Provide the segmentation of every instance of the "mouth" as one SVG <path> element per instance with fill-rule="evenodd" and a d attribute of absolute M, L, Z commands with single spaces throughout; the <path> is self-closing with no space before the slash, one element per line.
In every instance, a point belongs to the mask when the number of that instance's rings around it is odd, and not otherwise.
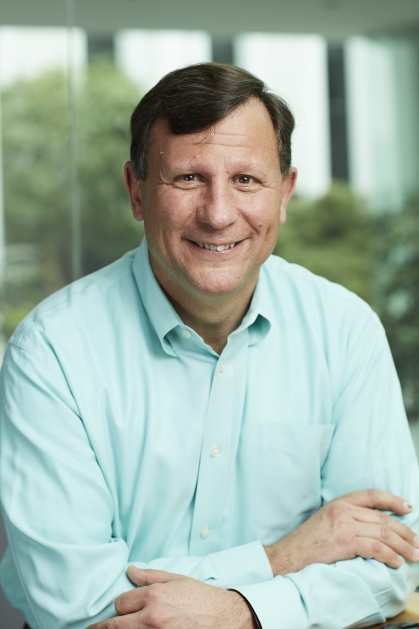
<path fill-rule="evenodd" d="M 227 250 L 232 249 L 236 246 L 236 242 L 217 245 L 209 243 L 207 243 L 192 241 L 194 244 L 201 248 L 213 251 L 221 252 Z"/>

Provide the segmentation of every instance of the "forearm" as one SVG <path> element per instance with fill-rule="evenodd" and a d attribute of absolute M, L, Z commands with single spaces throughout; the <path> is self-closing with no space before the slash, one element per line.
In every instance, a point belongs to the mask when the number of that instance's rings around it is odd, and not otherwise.
<path fill-rule="evenodd" d="M 376 561 L 356 559 L 330 565 L 318 564 L 312 565 L 297 573 L 277 577 L 267 583 L 245 586 L 238 588 L 249 601 L 255 610 L 264 629 L 307 629 L 312 626 L 321 626 L 325 629 L 341 629 L 348 626 L 363 626 L 381 623 L 385 618 L 393 616 L 405 608 L 408 600 L 419 578 L 419 568 L 417 564 L 413 565 L 405 564 L 397 570 L 393 570 Z"/>
<path fill-rule="evenodd" d="M 182 557 L 157 558 L 145 563 L 134 560 L 129 562 L 140 568 L 156 569 L 188 576 L 209 584 L 224 588 L 233 587 L 266 581 L 273 578 L 271 567 L 262 545 L 258 540 L 250 543 L 213 553 L 203 557 L 186 556 Z"/>
<path fill-rule="evenodd" d="M 200 557 L 161 557 L 148 562 L 130 560 L 128 548 L 123 539 L 113 539 L 112 543 L 80 544 L 60 544 L 42 540 L 34 532 L 29 536 L 18 527 L 5 514 L 5 522 L 16 568 L 16 579 L 9 573 L 8 580 L 11 585 L 19 580 L 27 601 L 26 614 L 33 619 L 33 626 L 44 629 L 63 629 L 70 625 L 75 629 L 84 629 L 88 625 L 115 616 L 114 604 L 117 597 L 136 587 L 127 576 L 128 565 L 133 564 L 138 567 L 163 570 L 192 577 L 205 583 L 225 588 L 261 582 L 273 577 L 261 544 L 257 542 Z"/>

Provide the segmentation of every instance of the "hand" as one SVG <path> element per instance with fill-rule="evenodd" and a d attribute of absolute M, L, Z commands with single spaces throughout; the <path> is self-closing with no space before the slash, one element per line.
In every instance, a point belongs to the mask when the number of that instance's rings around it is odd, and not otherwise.
<path fill-rule="evenodd" d="M 143 586 L 124 593 L 115 600 L 115 608 L 119 616 L 90 626 L 86 629 L 233 629 L 254 629 L 253 618 L 245 601 L 236 593 L 205 584 L 195 579 L 162 571 L 139 569 L 131 565 L 128 569 L 128 576 L 135 584 Z"/>
<path fill-rule="evenodd" d="M 388 510 L 398 514 L 406 514 L 412 512 L 412 506 L 402 499 L 389 493 L 377 490 L 363 490 L 350 493 L 342 497 L 331 500 L 293 532 L 272 545 L 264 547 L 275 576 L 296 572 L 313 563 L 323 563 L 328 564 L 357 557 L 373 558 L 393 568 L 400 567 L 404 560 L 419 561 L 419 539 L 414 532 L 394 518 L 376 509 Z"/>

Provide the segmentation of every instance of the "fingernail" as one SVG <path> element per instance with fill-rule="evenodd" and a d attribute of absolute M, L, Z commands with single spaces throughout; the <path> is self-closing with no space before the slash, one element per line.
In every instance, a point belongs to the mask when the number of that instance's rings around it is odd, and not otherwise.
<path fill-rule="evenodd" d="M 418 547 L 419 547 L 419 537 L 416 535 L 415 535 L 413 540 L 413 544 Z"/>
<path fill-rule="evenodd" d="M 397 558 L 397 563 L 400 567 L 404 562 L 404 558 L 400 555 L 398 555 Z"/>
<path fill-rule="evenodd" d="M 406 501 L 404 501 L 403 505 L 405 509 L 412 510 L 413 508 L 412 504 Z"/>
<path fill-rule="evenodd" d="M 413 560 L 415 561 L 419 560 L 419 549 L 415 549 L 412 554 L 413 556 Z"/>
<path fill-rule="evenodd" d="M 139 571 L 140 569 L 134 565 L 130 564 L 128 567 L 127 571 L 130 570 L 130 571 L 134 570 Z"/>

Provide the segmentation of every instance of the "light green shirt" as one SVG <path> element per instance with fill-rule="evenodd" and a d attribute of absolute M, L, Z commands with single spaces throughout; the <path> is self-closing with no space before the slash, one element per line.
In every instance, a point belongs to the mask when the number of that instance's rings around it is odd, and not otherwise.
<path fill-rule="evenodd" d="M 108 267 L 65 288 L 38 306 L 15 331 L 5 354 L 0 383 L 1 451 L 1 498 L 10 547 L 0 567 L 0 581 L 11 603 L 22 610 L 33 629 L 84 629 L 89 624 L 115 615 L 113 604 L 119 594 L 133 587 L 126 575 L 128 563 L 185 574 L 215 586 L 239 588 L 255 608 L 264 629 L 340 629 L 349 625 L 377 623 L 401 610 L 419 579 L 418 566 L 406 563 L 395 571 L 378 562 L 359 558 L 330 565 L 314 564 L 295 574 L 274 578 L 263 548 L 292 531 L 329 500 L 353 490 L 373 487 L 388 490 L 411 500 L 417 509 L 403 520 L 418 531 L 419 475 L 396 374 L 381 324 L 371 309 L 351 292 L 273 256 L 263 266 L 249 311 L 219 357 L 193 330 L 184 325 L 164 295 L 151 270 L 145 239 L 141 247 Z"/>

